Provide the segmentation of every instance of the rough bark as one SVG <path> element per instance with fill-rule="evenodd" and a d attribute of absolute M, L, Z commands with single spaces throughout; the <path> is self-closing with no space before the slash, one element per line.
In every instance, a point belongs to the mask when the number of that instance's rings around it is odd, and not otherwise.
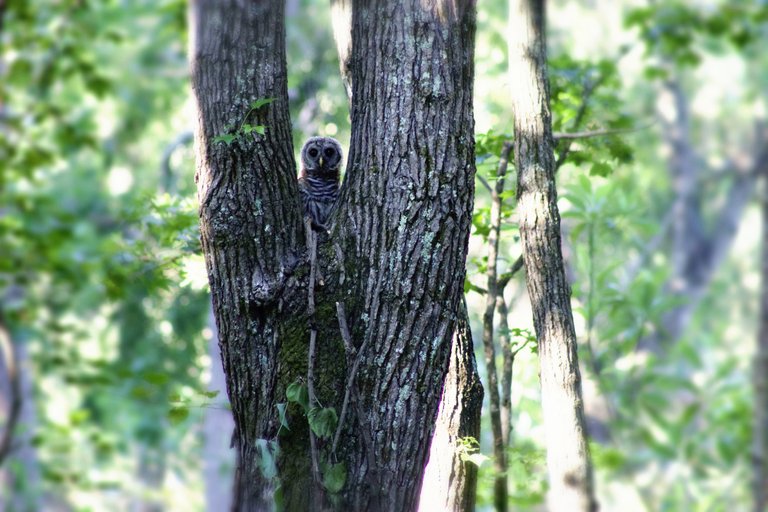
<path fill-rule="evenodd" d="M 762 240 L 761 285 L 759 328 L 753 372 L 754 391 L 753 444 L 752 448 L 753 484 L 753 512 L 763 512 L 768 510 L 768 168 L 763 171 L 764 178 L 762 196 Z"/>
<path fill-rule="evenodd" d="M 477 484 L 477 466 L 473 463 L 463 459 L 460 441 L 469 437 L 479 440 L 483 391 L 474 356 L 472 336 L 465 305 L 453 338 L 449 367 L 438 412 L 437 420 L 430 450 L 429 461 L 426 467 L 420 498 L 420 510 L 427 512 L 438 510 L 459 512 L 474 510 Z"/>
<path fill-rule="evenodd" d="M 563 266 L 559 215 L 554 175 L 555 171 L 544 32 L 544 3 L 540 0 L 512 0 L 510 4 L 509 37 L 510 74 L 513 87 L 512 102 L 514 114 L 516 168 L 518 173 L 518 200 L 517 207 L 529 297 L 532 303 L 533 317 L 539 347 L 542 402 L 549 483 L 548 504 L 551 511 L 595 511 L 597 507 L 593 491 L 592 469 L 586 437 L 576 341 L 570 302 L 570 291 Z"/>
<path fill-rule="evenodd" d="M 278 312 L 281 294 L 300 259 L 303 243 L 301 218 L 287 99 L 283 2 L 243 2 L 236 0 L 198 0 L 191 2 L 190 47 L 193 89 L 199 114 L 196 136 L 198 198 L 200 205 L 201 237 L 208 271 L 224 369 L 236 428 L 235 442 L 238 458 L 233 506 L 240 510 L 262 510 L 271 507 L 273 484 L 258 468 L 263 457 L 258 440 L 275 440 L 278 430 L 276 406 L 281 335 L 293 327 Z M 251 102 L 263 98 L 275 98 L 273 103 L 254 112 L 247 121 L 253 125 L 266 125 L 265 135 L 243 134 L 230 144 L 214 141 L 214 137 L 229 133 L 243 122 Z"/>
<path fill-rule="evenodd" d="M 350 295 L 361 299 L 351 311 L 353 338 L 367 348 L 358 376 L 358 409 L 367 413 L 357 418 L 360 435 L 348 459 L 351 466 L 362 470 L 351 475 L 344 495 L 354 509 L 412 510 L 416 506 L 463 288 L 465 259 L 472 205 L 474 164 L 472 101 L 474 21 L 474 3 L 442 1 L 426 4 L 413 0 L 400 3 L 353 2 L 351 75 L 352 139 L 346 180 L 341 192 L 337 236 L 341 240 Z"/>
<path fill-rule="evenodd" d="M 472 208 L 474 161 L 472 106 L 474 4 L 446 2 L 368 5 L 368 1 L 352 5 L 352 138 L 346 179 L 328 233 L 317 234 L 317 287 L 312 286 L 303 238 L 287 109 L 283 14 L 281 5 L 201 0 L 192 3 L 192 70 L 199 115 L 197 146 L 201 232 L 237 437 L 238 464 L 234 508 L 241 510 L 267 509 L 278 481 L 286 510 L 335 508 L 362 510 L 415 510 L 463 290 L 465 260 Z M 320 438 L 310 450 L 310 434 L 300 411 L 288 409 L 289 429 L 279 429 L 277 404 L 285 401 L 285 387 L 297 379 L 310 380 L 322 405 L 340 410 L 348 399 L 337 451 Z M 310 460 L 346 464 L 346 484 L 338 494 L 313 497 Z M 213 140 L 241 124 L 251 102 L 259 98 L 275 98 L 275 102 L 255 112 L 247 122 L 266 126 L 265 135 L 238 135 L 230 144 Z M 280 444 L 277 478 L 269 479 L 259 469 L 266 444 L 276 441 Z M 347 306 L 350 341 L 343 345 L 335 303 Z M 310 331 L 312 346 L 317 346 L 316 358 L 309 355 Z"/>
<path fill-rule="evenodd" d="M 462 342 L 464 334 L 457 329 L 452 346 L 451 362 L 462 361 L 454 372 L 453 365 L 446 375 L 435 431 L 430 450 L 430 457 L 422 489 L 421 507 L 428 510 L 436 503 L 445 510 L 471 510 L 474 506 L 474 497 L 476 485 L 476 468 L 462 460 L 462 453 L 456 449 L 457 438 L 470 436 L 478 439 L 480 427 L 480 410 L 482 399 L 482 389 L 477 372 L 472 343 Z M 353 93 L 352 80 L 352 0 L 331 0 L 334 36 L 338 52 L 341 75 L 350 101 Z M 456 353 L 461 349 L 466 353 Z"/>

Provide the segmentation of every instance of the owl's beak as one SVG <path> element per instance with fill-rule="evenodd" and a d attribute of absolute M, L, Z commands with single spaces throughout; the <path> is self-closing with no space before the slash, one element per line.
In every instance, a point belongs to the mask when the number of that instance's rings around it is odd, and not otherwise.
<path fill-rule="evenodd" d="M 319 166 L 322 167 L 323 167 L 323 159 L 322 155 L 319 159 Z"/>

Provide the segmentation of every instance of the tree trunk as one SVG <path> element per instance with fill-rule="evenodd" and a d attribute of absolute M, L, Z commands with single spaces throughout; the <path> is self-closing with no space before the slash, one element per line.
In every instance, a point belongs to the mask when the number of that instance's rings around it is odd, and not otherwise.
<path fill-rule="evenodd" d="M 280 295 L 288 278 L 300 261 L 302 250 L 302 226 L 289 119 L 286 81 L 284 7 L 282 2 L 241 2 L 237 0 L 196 0 L 191 3 L 190 45 L 193 89 L 198 110 L 196 137 L 198 199 L 200 204 L 201 237 L 207 265 L 224 369 L 236 427 L 235 442 L 238 459 L 233 507 L 239 510 L 262 510 L 271 508 L 275 483 L 259 467 L 268 457 L 260 440 L 276 440 L 278 425 L 276 407 L 281 336 L 292 328 L 279 312 Z M 240 134 L 229 144 L 213 140 L 218 136 L 230 133 L 244 122 L 265 126 L 265 134 Z M 245 118 L 253 101 L 272 97 L 275 101 Z"/>
<path fill-rule="evenodd" d="M 341 195 L 336 234 L 343 249 L 349 294 L 358 298 L 351 312 L 353 337 L 364 348 L 358 380 L 359 409 L 366 414 L 357 418 L 360 435 L 348 459 L 353 469 L 344 497 L 356 510 L 410 510 L 416 507 L 463 289 L 465 260 L 473 199 L 474 149 L 472 107 L 474 17 L 474 3 L 441 1 L 427 4 L 413 0 L 400 3 L 352 2 L 351 99 L 352 136 L 347 175 Z"/>
<path fill-rule="evenodd" d="M 458 512 L 474 510 L 477 484 L 477 465 L 462 458 L 468 454 L 461 448 L 469 437 L 479 441 L 483 390 L 475 361 L 471 331 L 464 306 L 453 339 L 448 372 L 446 376 L 435 429 L 430 450 L 429 461 L 426 467 L 420 498 L 420 510 L 427 512 L 437 510 Z"/>
<path fill-rule="evenodd" d="M 768 180 L 764 180 L 763 186 L 762 209 L 762 254 L 761 277 L 761 294 L 758 338 L 753 371 L 754 386 L 753 443 L 752 453 L 753 475 L 753 494 L 754 512 L 765 512 L 768 508 Z M 768 168 L 762 174 L 768 179 Z"/>
<path fill-rule="evenodd" d="M 200 0 L 192 2 L 192 54 L 193 84 L 199 111 L 197 142 L 201 232 L 237 437 L 238 465 L 234 508 L 241 510 L 267 509 L 278 486 L 287 510 L 335 508 L 361 510 L 415 510 L 462 298 L 473 194 L 474 154 L 472 107 L 474 3 L 466 2 L 353 4 L 350 73 L 352 88 L 352 138 L 345 184 L 330 223 L 330 234 L 318 233 L 317 269 L 304 250 L 285 89 L 285 55 L 282 5 Z M 286 388 L 297 380 L 318 393 L 309 413 L 323 406 L 341 411 L 338 450 L 319 434 L 311 435 L 299 406 L 288 405 L 287 428 L 282 428 L 277 406 L 286 402 Z M 336 489 L 326 481 L 326 470 L 338 462 L 344 471 L 344 488 Z M 259 98 L 274 98 L 274 102 L 247 115 L 251 104 Z M 266 126 L 264 135 L 241 132 L 245 124 Z M 348 311 L 349 340 L 336 318 Z M 323 483 L 311 469 L 319 460 Z M 278 455 L 277 476 L 269 464 Z"/>
<path fill-rule="evenodd" d="M 663 314 L 657 330 L 639 341 L 639 349 L 660 353 L 682 336 L 718 268 L 727 256 L 737 232 L 740 220 L 753 192 L 758 174 L 768 162 L 768 150 L 765 145 L 766 133 L 764 127 L 758 127 L 755 146 L 757 150 L 752 156 L 738 158 L 725 170 L 733 179 L 722 205 L 715 215 L 712 227 L 708 229 L 703 208 L 711 206 L 711 200 L 705 202 L 702 198 L 702 183 L 715 172 L 707 168 L 702 156 L 696 152 L 688 100 L 678 81 L 669 80 L 661 92 L 673 108 L 661 116 L 665 137 L 670 146 L 669 170 L 675 197 L 670 211 L 671 225 L 671 275 L 664 288 L 664 294 L 678 302 Z"/>
<path fill-rule="evenodd" d="M 529 296 L 532 303 L 533 317 L 539 348 L 542 401 L 549 480 L 549 509 L 554 512 L 593 511 L 598 508 L 593 493 L 592 467 L 586 438 L 576 340 L 570 302 L 570 291 L 564 271 L 561 246 L 560 221 L 554 177 L 555 165 L 551 127 L 544 30 L 544 3 L 540 0 L 510 0 L 509 49 L 515 131 L 515 154 L 518 177 L 518 201 L 517 206 Z"/>

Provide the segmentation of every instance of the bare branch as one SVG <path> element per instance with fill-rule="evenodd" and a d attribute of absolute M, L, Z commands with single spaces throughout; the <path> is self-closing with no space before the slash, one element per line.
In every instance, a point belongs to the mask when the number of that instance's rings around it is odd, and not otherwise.
<path fill-rule="evenodd" d="M 631 133 L 647 129 L 653 126 L 657 122 L 649 122 L 649 123 L 631 128 L 613 129 L 602 129 L 579 132 L 557 132 L 553 133 L 553 138 L 555 141 L 576 139 L 590 138 L 622 134 Z"/>
<path fill-rule="evenodd" d="M 586 113 L 589 101 L 594 92 L 607 78 L 607 74 L 601 74 L 598 78 L 593 81 L 588 81 L 585 86 L 582 96 L 582 102 L 574 118 L 573 128 L 578 129 L 581 125 Z M 565 138 L 565 143 L 559 154 L 554 166 L 555 172 L 564 164 L 570 151 L 571 144 L 571 140 Z"/>
<path fill-rule="evenodd" d="M 316 405 L 317 399 L 314 387 L 314 371 L 317 331 L 315 323 L 315 302 L 314 291 L 316 274 L 317 260 L 316 254 L 317 248 L 317 240 L 316 235 L 311 226 L 311 221 L 309 217 L 305 217 L 304 221 L 306 233 L 310 264 L 310 273 L 308 287 L 308 311 L 310 322 L 310 336 L 307 373 L 307 383 L 309 406 L 310 411 Z M 312 473 L 317 489 L 321 488 L 321 479 L 318 458 L 318 454 L 317 441 L 314 433 L 310 425 L 309 431 Z"/>
<path fill-rule="evenodd" d="M 348 406 L 349 401 L 354 384 L 354 380 L 360 364 L 362 360 L 362 355 L 367 344 L 367 339 L 357 353 L 351 370 L 348 375 L 342 407 L 332 445 L 332 454 L 336 452 Z M 346 319 L 346 314 L 343 302 L 336 302 L 339 325 L 343 340 L 349 357 L 355 354 L 355 350 L 351 338 Z"/>
<path fill-rule="evenodd" d="M 492 188 L 486 179 L 481 175 L 476 173 L 476 177 L 487 190 L 488 192 L 493 193 L 493 189 Z"/>

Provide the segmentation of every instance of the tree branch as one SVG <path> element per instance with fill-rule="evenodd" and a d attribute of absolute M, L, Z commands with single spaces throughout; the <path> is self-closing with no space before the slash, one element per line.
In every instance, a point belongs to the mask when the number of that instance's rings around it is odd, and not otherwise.
<path fill-rule="evenodd" d="M 613 129 L 601 129 L 579 132 L 554 132 L 553 137 L 554 141 L 590 138 L 630 133 L 631 133 L 647 129 L 653 126 L 656 122 L 651 122 L 644 125 L 629 128 Z"/>
<path fill-rule="evenodd" d="M 4 429 L 0 438 L 0 467 L 12 451 L 12 441 L 15 429 L 21 410 L 22 402 L 19 373 L 16 355 L 8 328 L 5 325 L 0 315 L 0 357 L 0 363 L 4 364 L 9 385 L 10 405 L 7 418 L 5 422 Z"/>
<path fill-rule="evenodd" d="M 308 312 L 310 323 L 310 338 L 308 356 L 307 379 L 307 385 L 309 405 L 309 410 L 316 406 L 317 400 L 314 385 L 314 372 L 317 330 L 315 318 L 315 301 L 314 292 L 317 262 L 317 240 L 316 235 L 311 226 L 311 221 L 309 217 L 304 218 L 310 264 L 310 272 L 308 288 Z M 312 473 L 316 488 L 320 488 L 322 480 L 320 474 L 318 458 L 318 450 L 316 437 L 310 425 L 309 431 Z"/>

